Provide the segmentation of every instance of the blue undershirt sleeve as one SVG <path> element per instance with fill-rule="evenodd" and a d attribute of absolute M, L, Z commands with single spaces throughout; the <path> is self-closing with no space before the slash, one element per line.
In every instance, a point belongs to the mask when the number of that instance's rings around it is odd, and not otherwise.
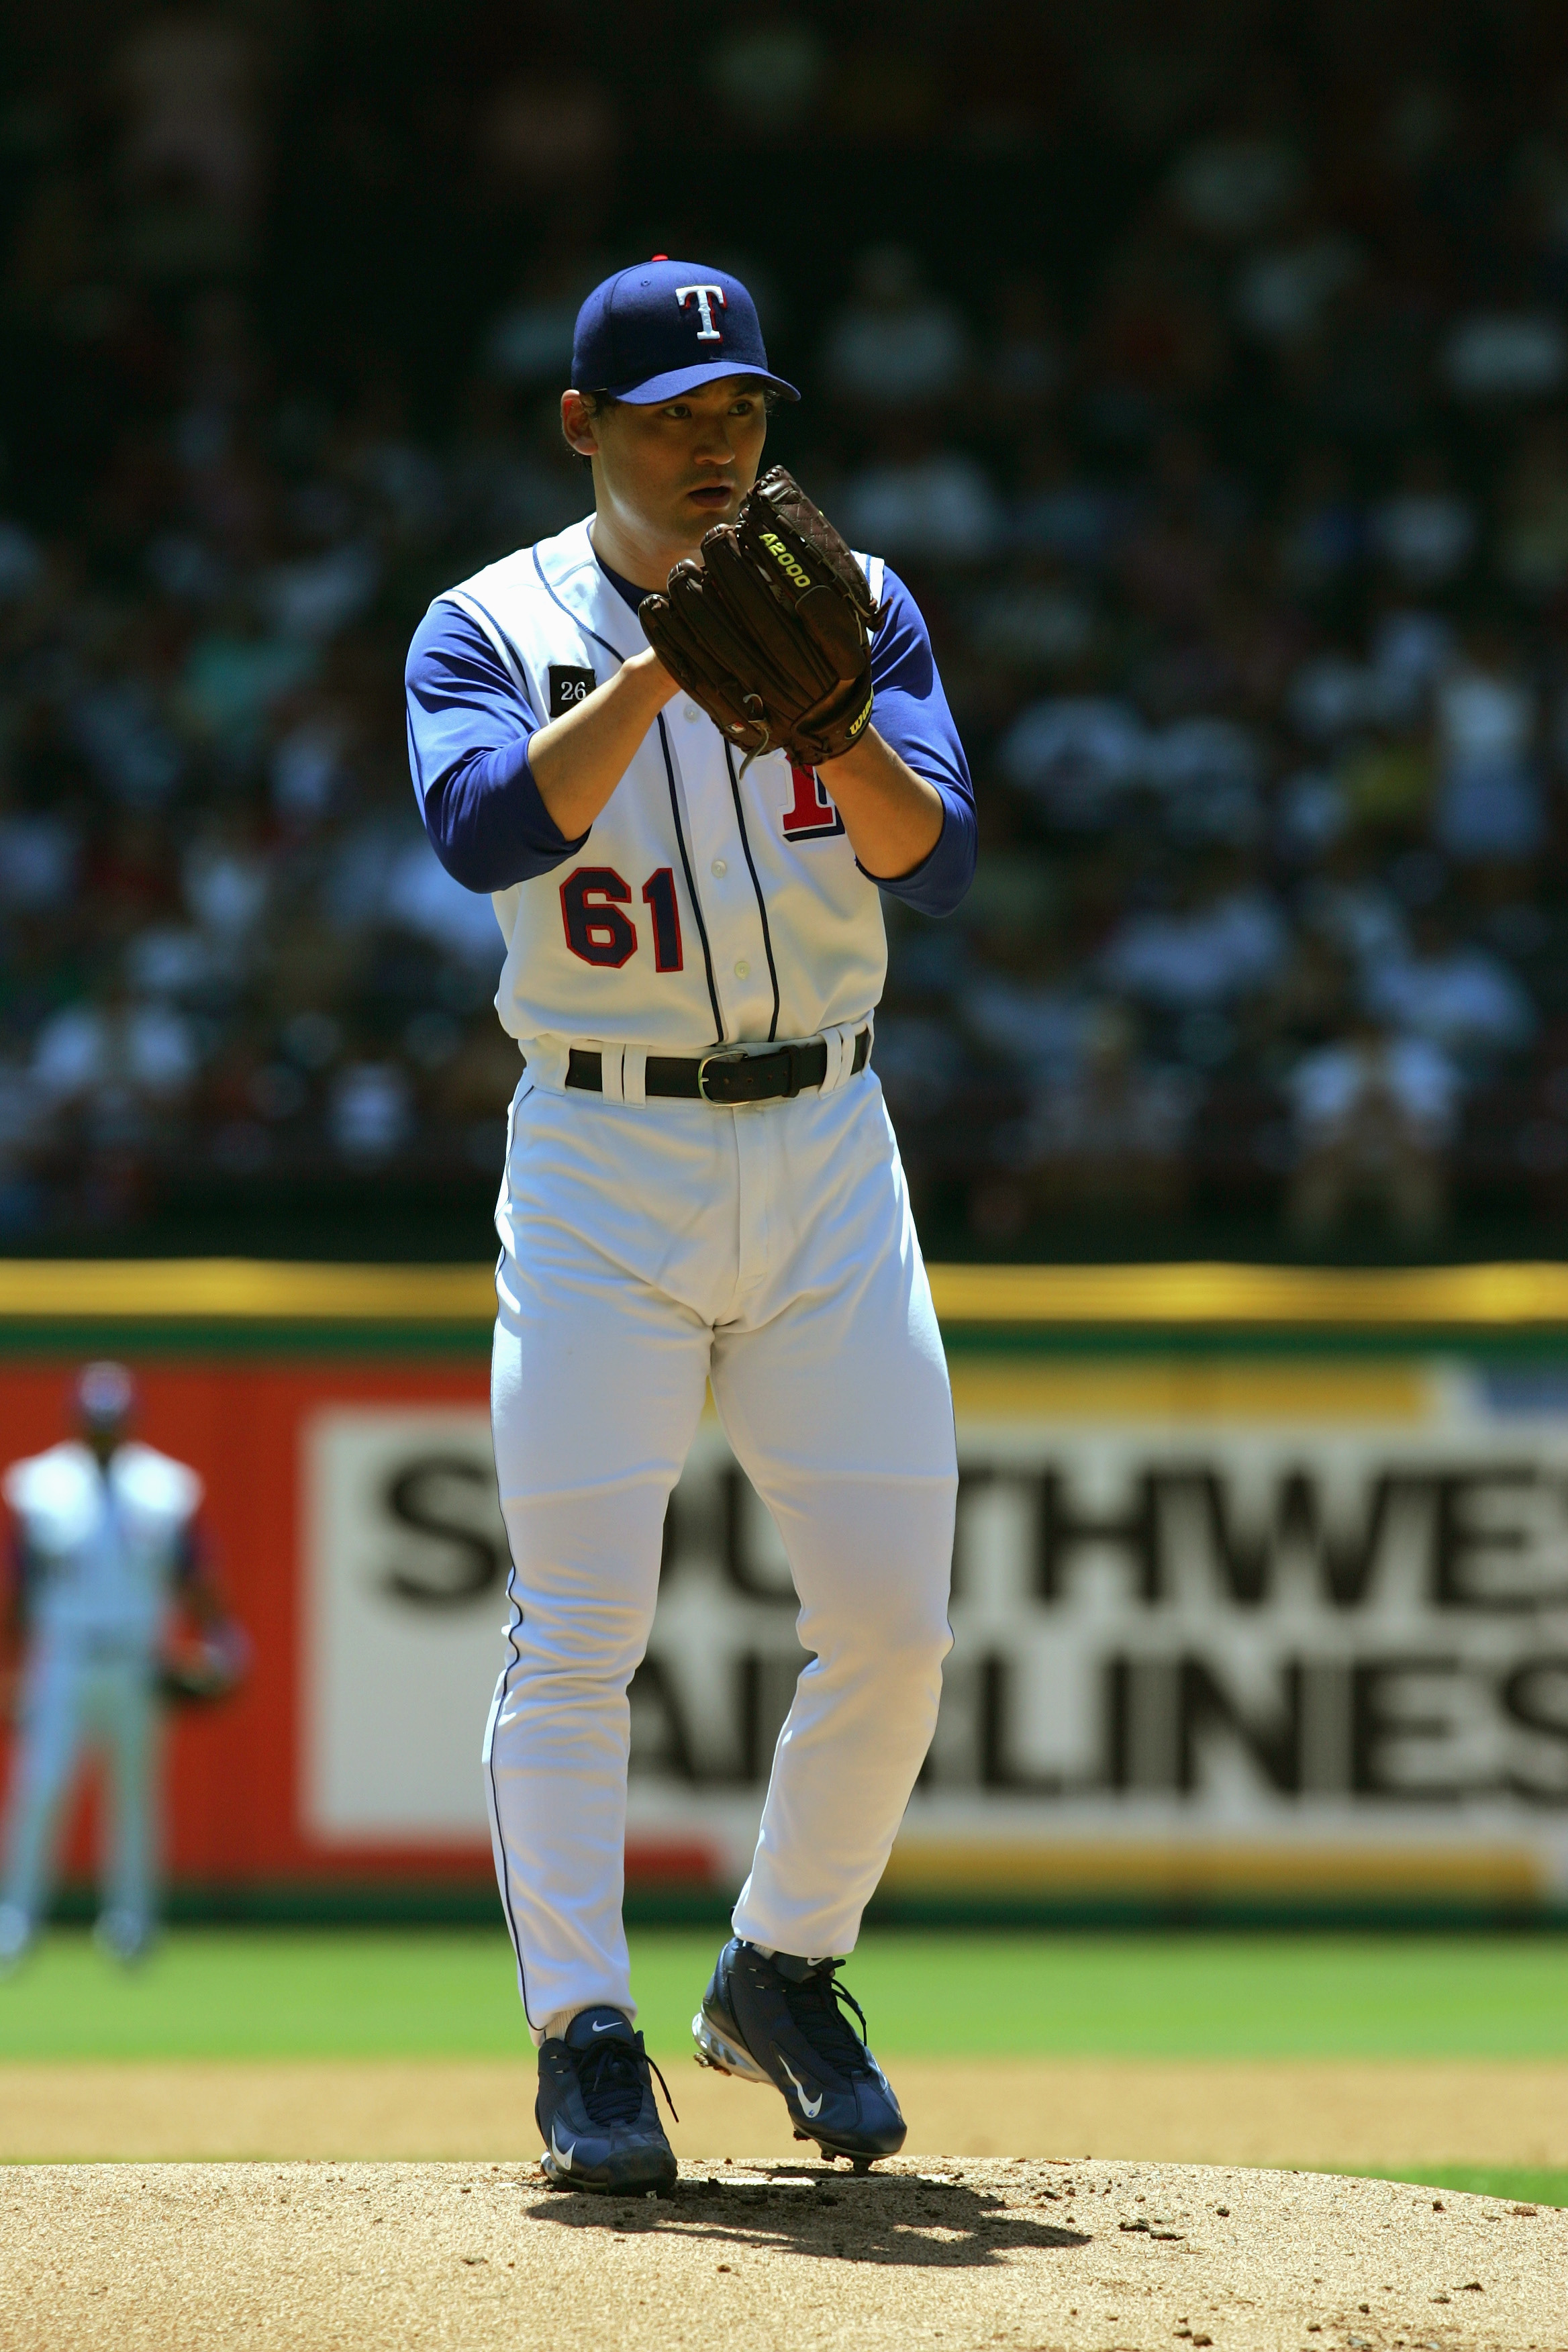
<path fill-rule="evenodd" d="M 437 598 L 415 632 L 405 673 L 410 771 L 429 838 L 443 866 L 458 882 L 478 892 L 495 893 L 547 871 L 581 847 L 586 835 L 574 841 L 563 836 L 548 814 L 529 765 L 529 740 L 541 723 L 481 628 L 459 606 Z"/>
<path fill-rule="evenodd" d="M 931 852 L 912 872 L 893 879 L 869 875 L 881 889 L 931 916 L 945 916 L 955 909 L 971 886 L 976 857 L 976 824 L 973 790 L 963 750 L 938 674 L 926 623 L 908 588 L 892 570 L 885 568 L 881 600 L 885 615 L 872 641 L 873 725 L 884 741 L 942 795 L 943 828 Z M 826 788 L 831 794 L 832 765 L 824 772 Z"/>

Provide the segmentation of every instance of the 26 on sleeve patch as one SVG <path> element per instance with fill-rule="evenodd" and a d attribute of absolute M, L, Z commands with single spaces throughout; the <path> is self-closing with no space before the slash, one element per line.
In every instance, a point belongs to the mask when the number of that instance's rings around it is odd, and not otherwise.
<path fill-rule="evenodd" d="M 549 716 L 551 719 L 563 716 L 586 699 L 595 689 L 596 679 L 593 668 L 551 664 L 548 668 Z"/>

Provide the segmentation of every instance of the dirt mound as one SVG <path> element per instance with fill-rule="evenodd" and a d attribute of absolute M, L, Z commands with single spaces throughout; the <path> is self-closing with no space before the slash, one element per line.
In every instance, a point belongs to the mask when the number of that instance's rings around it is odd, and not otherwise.
<path fill-rule="evenodd" d="M 10 2352 L 214 2352 L 214 2347 L 401 2352 L 405 2348 L 726 2352 L 747 2343 L 783 2352 L 931 2347 L 1144 2352 L 1212 2344 L 1217 2352 L 1568 2352 L 1568 2214 L 1365 2179 L 1163 2165 L 901 2159 L 864 2179 L 813 2162 L 684 2164 L 679 2189 L 657 2200 L 610 2200 L 548 2191 L 531 2168 L 464 2165 L 20 2166 L 0 2172 L 0 2338 Z"/>

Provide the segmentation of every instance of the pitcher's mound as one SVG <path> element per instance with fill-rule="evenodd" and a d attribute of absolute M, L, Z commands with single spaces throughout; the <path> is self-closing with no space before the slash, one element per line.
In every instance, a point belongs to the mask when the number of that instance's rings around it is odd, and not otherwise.
<path fill-rule="evenodd" d="M 0 2171 L 0 2338 L 10 2352 L 210 2352 L 228 2347 L 388 2352 L 399 2347 L 734 2352 L 913 2347 L 1153 2352 L 1212 2344 L 1217 2352 L 1568 2352 L 1568 2213 L 1363 2179 L 1169 2165 L 898 2160 L 864 2178 L 818 2163 L 686 2165 L 671 2196 L 615 2200 L 547 2190 L 532 2168 L 460 2165 L 252 2165 L 16 2167 Z"/>

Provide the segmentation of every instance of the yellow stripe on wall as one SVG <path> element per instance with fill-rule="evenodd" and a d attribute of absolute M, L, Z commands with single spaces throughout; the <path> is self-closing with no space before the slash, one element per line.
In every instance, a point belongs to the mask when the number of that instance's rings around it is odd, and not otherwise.
<path fill-rule="evenodd" d="M 481 1322 L 493 1320 L 496 1307 L 493 1271 L 488 1266 L 325 1265 L 226 1259 L 150 1261 L 0 1261 L 0 1318 L 47 1320 L 82 1318 L 140 1320 Z"/>
<path fill-rule="evenodd" d="M 1218 1265 L 1124 1266 L 932 1266 L 930 1276 L 939 1315 L 945 1327 L 1319 1328 L 1405 1330 L 1568 1325 L 1568 1265 L 1520 1263 L 1433 1268 L 1356 1271 Z M 489 1321 L 494 1313 L 493 1274 L 488 1265 L 358 1265 L 195 1258 L 138 1261 L 0 1261 L 0 1320 L 84 1319 L 456 1323 Z"/>
<path fill-rule="evenodd" d="M 1368 1328 L 1568 1323 L 1568 1265 L 1521 1263 L 1391 1270 L 1342 1270 L 1205 1264 L 1127 1266 L 934 1266 L 930 1273 L 938 1315 L 945 1324 L 1108 1324 L 1137 1327 L 1226 1325 Z"/>

